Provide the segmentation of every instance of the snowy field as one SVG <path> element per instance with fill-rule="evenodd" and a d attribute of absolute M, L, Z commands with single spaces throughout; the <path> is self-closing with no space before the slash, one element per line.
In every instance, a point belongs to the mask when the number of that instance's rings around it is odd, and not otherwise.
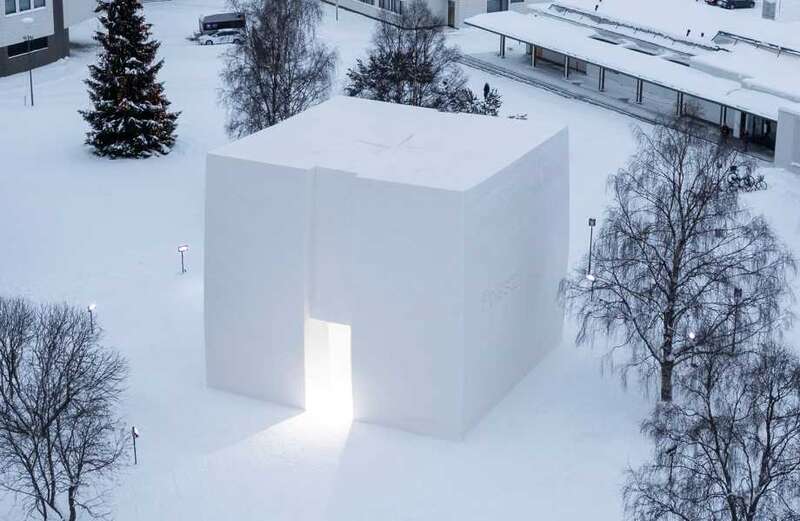
<path fill-rule="evenodd" d="M 440 441 L 370 425 L 337 423 L 302 412 L 205 389 L 202 329 L 202 285 L 204 169 L 205 152 L 228 141 L 223 131 L 224 111 L 216 103 L 220 47 L 198 47 L 184 38 L 195 29 L 198 16 L 222 9 L 223 0 L 176 0 L 146 5 L 146 12 L 166 62 L 161 76 L 175 108 L 181 111 L 178 146 L 168 157 L 139 161 L 97 159 L 82 144 L 85 125 L 76 111 L 89 105 L 82 81 L 94 56 L 91 21 L 71 31 L 75 47 L 72 58 L 35 71 L 36 108 L 24 108 L 27 74 L 0 79 L 0 291 L 41 300 L 66 300 L 80 305 L 97 302 L 97 315 L 106 331 L 106 341 L 126 354 L 133 369 L 123 415 L 140 429 L 139 464 L 122 474 L 114 492 L 114 520 L 191 520 L 487 520 L 543 519 L 609 521 L 620 519 L 620 489 L 624 467 L 637 464 L 648 451 L 637 425 L 652 403 L 636 388 L 622 390 L 616 377 L 600 374 L 597 351 L 575 349 L 569 325 L 565 342 L 535 369 L 460 443 Z M 631 153 L 630 121 L 623 116 L 469 70 L 474 88 L 488 81 L 503 94 L 505 114 L 527 113 L 530 120 L 557 119 L 571 126 L 571 261 L 586 251 L 586 217 L 599 215 L 604 203 L 604 181 Z M 768 209 L 784 239 L 800 245 L 800 182 L 785 175 L 769 179 L 771 191 L 754 196 L 756 205 Z M 338 24 L 328 5 L 321 37 L 339 49 L 338 92 L 345 70 L 367 46 L 373 22 L 341 10 Z M 9 501 L 0 502 L 0 520 L 20 520 L 19 509 Z M 189 243 L 188 274 L 181 276 L 176 246 Z M 466 29 L 450 35 L 456 44 L 480 36 Z"/>

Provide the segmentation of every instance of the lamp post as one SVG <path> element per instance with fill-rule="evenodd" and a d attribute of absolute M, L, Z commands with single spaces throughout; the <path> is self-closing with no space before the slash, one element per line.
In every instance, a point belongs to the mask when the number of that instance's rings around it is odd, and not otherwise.
<path fill-rule="evenodd" d="M 587 273 L 586 278 L 590 283 L 590 299 L 594 300 L 593 299 L 594 297 L 594 289 L 597 278 L 595 275 L 591 273 Z"/>
<path fill-rule="evenodd" d="M 732 347 L 735 352 L 736 346 L 736 332 L 738 324 L 738 311 L 739 303 L 741 299 L 742 295 L 742 289 L 737 287 L 734 290 L 734 311 L 733 322 L 732 343 Z"/>
<path fill-rule="evenodd" d="M 696 368 L 697 364 L 695 361 L 696 352 L 695 351 L 700 341 L 696 332 L 692 331 L 689 331 L 687 337 L 688 335 L 689 344 L 692 349 L 689 362 L 692 368 Z"/>
<path fill-rule="evenodd" d="M 138 457 L 137 452 L 136 441 L 140 434 L 138 430 L 135 426 L 131 426 L 131 433 L 133 445 L 134 459 L 134 464 L 138 464 Z"/>
<path fill-rule="evenodd" d="M 185 261 L 184 256 L 185 252 L 188 252 L 189 248 L 188 244 L 183 244 L 178 247 L 178 252 L 180 253 L 181 259 L 181 272 L 182 274 L 187 272 L 185 265 Z"/>
<path fill-rule="evenodd" d="M 590 276 L 592 273 L 592 260 L 593 238 L 593 229 L 596 224 L 596 218 L 589 218 L 588 223 L 590 230 L 589 252 L 588 273 Z"/>
<path fill-rule="evenodd" d="M 29 82 L 31 101 L 31 107 L 35 106 L 34 105 L 34 96 L 32 74 L 33 65 L 32 54 L 32 43 L 33 37 L 29 32 L 24 38 L 27 43 L 27 48 L 29 71 Z M 27 26 L 26 31 L 29 31 L 31 25 L 34 21 L 34 19 L 30 17 L 25 17 L 20 21 Z"/>
<path fill-rule="evenodd" d="M 92 303 L 87 306 L 87 310 L 89 314 L 91 332 L 94 333 L 94 320 L 93 315 L 96 308 L 96 303 Z"/>

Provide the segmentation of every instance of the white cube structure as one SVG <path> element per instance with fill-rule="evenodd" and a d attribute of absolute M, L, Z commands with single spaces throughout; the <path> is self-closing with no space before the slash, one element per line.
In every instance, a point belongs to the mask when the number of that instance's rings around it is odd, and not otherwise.
<path fill-rule="evenodd" d="M 560 341 L 563 316 L 556 299 L 558 282 L 566 272 L 569 210 L 568 133 L 563 125 L 443 112 L 339 96 L 275 126 L 208 154 L 205 243 L 205 325 L 207 380 L 211 386 L 297 407 L 306 406 L 306 358 L 310 319 L 350 325 L 353 418 L 446 438 L 459 438 Z"/>

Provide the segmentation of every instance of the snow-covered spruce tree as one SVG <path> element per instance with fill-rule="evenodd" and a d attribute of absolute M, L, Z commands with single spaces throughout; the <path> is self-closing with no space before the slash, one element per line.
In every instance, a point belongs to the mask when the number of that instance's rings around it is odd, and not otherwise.
<path fill-rule="evenodd" d="M 157 60 L 157 53 L 160 43 L 151 38 L 150 25 L 145 22 L 140 0 L 100 0 L 96 10 L 104 30 L 96 32 L 95 39 L 102 48 L 97 64 L 89 66 L 90 78 L 86 80 L 93 109 L 80 112 L 91 128 L 87 135 L 86 143 L 92 146 L 96 155 L 113 158 L 139 158 L 168 153 L 175 143 L 176 120 L 179 114 L 168 110 L 170 105 L 164 94 L 163 84 L 157 81 L 157 76 L 163 65 L 163 60 Z"/>
<path fill-rule="evenodd" d="M 349 81 L 344 91 L 347 95 L 388 102 L 432 108 L 447 112 L 464 112 L 497 116 L 502 100 L 495 89 L 485 88 L 482 100 L 466 86 L 467 79 L 458 64 L 459 53 L 457 49 L 447 45 L 442 20 L 434 16 L 424 0 L 411 0 L 397 20 L 384 19 L 378 26 L 373 36 L 372 46 L 366 60 L 358 59 L 355 65 L 347 73 Z"/>
<path fill-rule="evenodd" d="M 659 379 L 661 401 L 672 401 L 673 375 L 696 356 L 722 348 L 737 348 L 776 329 L 785 317 L 781 306 L 790 295 L 786 272 L 795 268 L 792 256 L 773 233 L 764 217 L 751 215 L 740 203 L 738 192 L 728 186 L 729 167 L 752 168 L 735 150 L 703 140 L 685 120 L 655 126 L 651 134 L 637 129 L 638 149 L 627 165 L 609 178 L 611 201 L 591 252 L 586 255 L 572 276 L 561 283 L 561 296 L 578 321 L 578 343 L 600 336 L 609 347 L 608 357 L 624 376 L 629 369 L 636 369 L 644 380 Z M 612 360 L 618 352 L 623 360 Z"/>
<path fill-rule="evenodd" d="M 225 57 L 225 66 L 221 74 L 223 82 L 220 97 L 228 112 L 227 133 L 233 137 L 241 137 L 274 125 L 326 99 L 329 94 L 336 61 L 336 53 L 317 40 L 316 31 L 322 16 L 322 8 L 318 0 L 232 0 L 231 5 L 234 10 L 247 14 L 248 24 L 243 44 L 229 47 Z"/>

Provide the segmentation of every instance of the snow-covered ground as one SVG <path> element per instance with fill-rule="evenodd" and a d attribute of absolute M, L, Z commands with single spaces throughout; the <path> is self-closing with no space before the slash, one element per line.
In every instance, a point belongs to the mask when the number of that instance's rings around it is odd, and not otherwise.
<path fill-rule="evenodd" d="M 129 358 L 133 370 L 123 414 L 140 429 L 139 464 L 123 474 L 113 493 L 116 521 L 175 519 L 209 520 L 459 520 L 518 519 L 540 516 L 558 520 L 619 520 L 622 469 L 641 460 L 648 450 L 637 425 L 652 403 L 635 388 L 623 392 L 616 377 L 600 374 L 597 351 L 575 349 L 568 326 L 565 341 L 461 442 L 445 442 L 370 425 L 332 422 L 315 416 L 205 388 L 202 325 L 204 153 L 228 141 L 223 131 L 224 111 L 216 104 L 221 48 L 196 46 L 184 38 L 195 28 L 198 16 L 220 10 L 224 0 L 178 0 L 147 5 L 146 10 L 166 63 L 161 76 L 176 110 L 181 110 L 178 145 L 170 156 L 140 161 L 96 159 L 82 144 L 85 125 L 76 111 L 89 103 L 82 82 L 95 51 L 91 38 L 94 21 L 71 31 L 77 45 L 72 58 L 34 72 L 37 107 L 25 108 L 26 74 L 0 80 L 0 291 L 41 300 L 65 300 L 78 304 L 97 303 L 97 316 L 106 331 L 106 340 Z M 633 149 L 628 118 L 505 80 L 468 71 L 476 89 L 487 80 L 503 94 L 506 114 L 527 113 L 530 119 L 558 119 L 571 126 L 571 257 L 574 262 L 587 246 L 586 218 L 601 214 L 606 176 L 621 165 Z M 342 10 L 338 24 L 327 5 L 321 36 L 340 51 L 339 79 L 368 43 L 373 22 Z M 795 210 L 800 199 L 800 182 L 783 176 L 754 200 L 774 215 L 777 228 L 793 244 L 800 244 L 800 221 Z M 20 512 L 7 497 L 0 500 L 0 520 L 20 520 Z M 189 243 L 188 274 L 180 275 L 176 246 Z M 456 44 L 472 38 L 470 29 L 451 33 Z"/>

